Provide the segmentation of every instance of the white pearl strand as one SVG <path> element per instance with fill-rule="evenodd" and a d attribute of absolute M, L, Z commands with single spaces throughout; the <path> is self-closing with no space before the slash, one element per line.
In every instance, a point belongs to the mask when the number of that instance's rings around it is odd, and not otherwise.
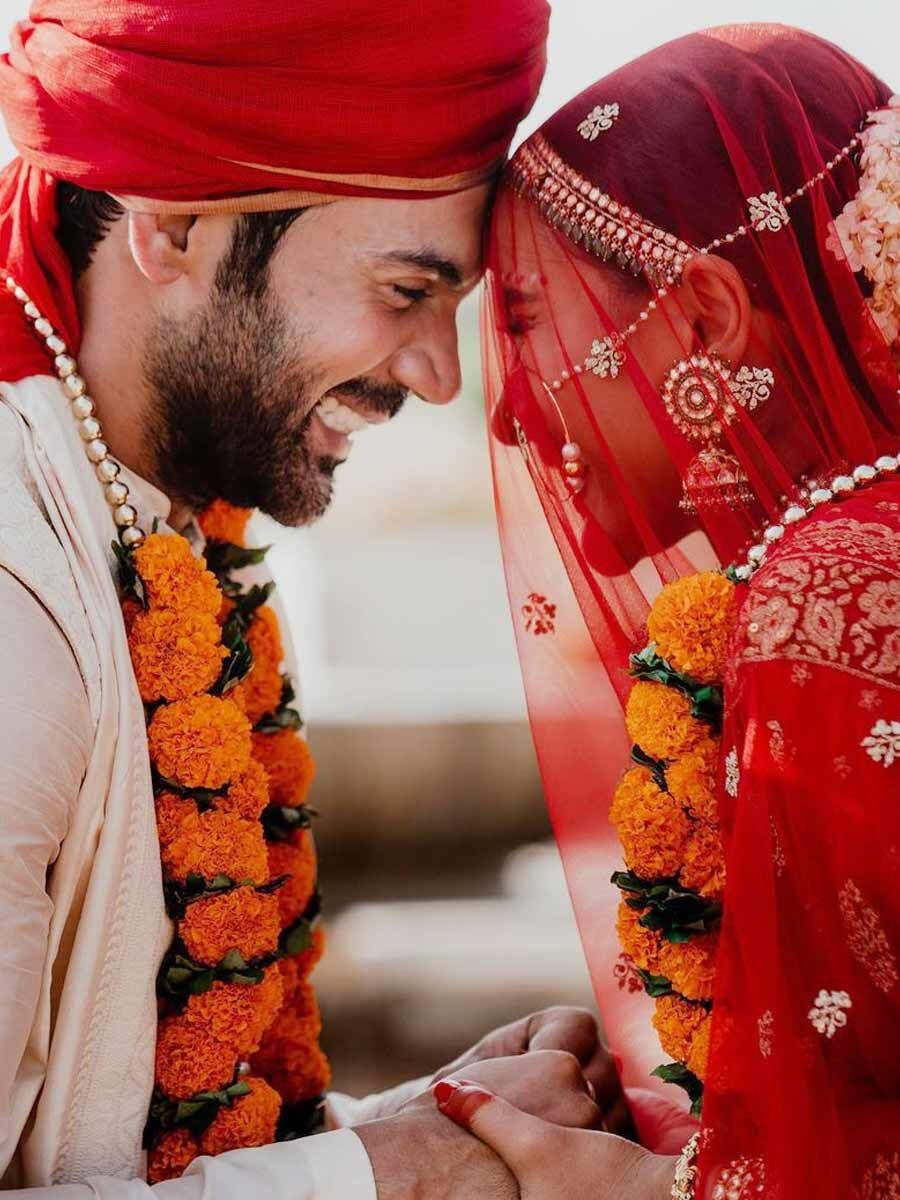
<path fill-rule="evenodd" d="M 5 276 L 6 287 L 22 305 L 26 316 L 32 323 L 36 334 L 43 340 L 49 353 L 53 356 L 57 374 L 67 397 L 88 457 L 104 490 L 120 540 L 125 548 L 135 548 L 145 540 L 145 533 L 137 524 L 137 511 L 129 501 L 129 489 L 120 478 L 121 465 L 111 457 L 84 380 L 79 373 L 75 359 L 68 354 L 66 345 L 27 294 L 9 274 Z"/>
<path fill-rule="evenodd" d="M 749 581 L 765 560 L 769 546 L 774 545 L 783 538 L 788 527 L 799 523 L 821 506 L 834 500 L 843 498 L 856 490 L 882 478 L 896 475 L 900 467 L 900 459 L 895 456 L 885 455 L 877 459 L 873 465 L 863 464 L 856 467 L 850 475 L 839 475 L 833 478 L 829 486 L 815 488 L 808 494 L 808 507 L 798 503 L 789 506 L 782 515 L 781 521 L 766 528 L 763 533 L 761 542 L 750 547 L 747 553 L 745 562 L 733 568 L 734 577 L 741 582 Z"/>

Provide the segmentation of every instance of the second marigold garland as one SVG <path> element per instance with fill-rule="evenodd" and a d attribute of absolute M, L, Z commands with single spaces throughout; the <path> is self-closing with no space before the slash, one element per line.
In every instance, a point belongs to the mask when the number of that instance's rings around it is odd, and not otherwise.
<path fill-rule="evenodd" d="M 124 613 L 135 676 L 145 705 L 166 902 L 177 929 L 158 976 L 159 1012 L 154 1094 L 146 1130 L 151 1183 L 179 1176 L 195 1157 L 302 1135 L 318 1127 L 330 1070 L 318 1044 L 321 1022 L 309 976 L 322 953 L 315 855 L 305 803 L 314 772 L 289 680 L 281 672 L 283 652 L 276 612 L 266 604 L 273 585 L 242 587 L 233 574 L 261 560 L 265 551 L 244 548 L 244 531 L 250 513 L 216 501 L 199 519 L 207 540 L 206 559 L 198 558 L 181 535 L 155 532 L 133 551 L 118 547 Z"/>
<path fill-rule="evenodd" d="M 723 573 L 705 572 L 669 584 L 659 593 L 648 618 L 649 645 L 630 660 L 635 681 L 626 706 L 626 727 L 633 742 L 632 765 L 617 786 L 609 815 L 622 843 L 627 870 L 614 873 L 613 881 L 623 892 L 617 928 L 623 951 L 620 980 L 635 979 L 657 1001 L 653 1021 L 662 1046 L 673 1060 L 653 1073 L 686 1089 L 695 1114 L 700 1111 L 708 1058 L 715 963 L 725 884 L 725 870 L 717 808 L 717 772 L 721 743 L 722 691 L 727 647 L 736 616 L 735 586 Z"/>

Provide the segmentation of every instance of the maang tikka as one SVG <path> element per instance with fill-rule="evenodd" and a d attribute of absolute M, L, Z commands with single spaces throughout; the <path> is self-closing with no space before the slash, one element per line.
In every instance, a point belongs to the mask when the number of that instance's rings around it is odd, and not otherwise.
<path fill-rule="evenodd" d="M 564 432 L 565 441 L 561 449 L 562 465 L 564 476 L 565 485 L 573 495 L 581 491 L 585 484 L 586 463 L 584 463 L 580 446 L 571 438 L 565 417 L 559 404 L 550 387 L 542 380 L 542 385 L 558 415 Z"/>
<path fill-rule="evenodd" d="M 775 376 L 770 368 L 742 366 L 734 374 L 729 363 L 721 356 L 711 353 L 695 354 L 674 364 L 663 383 L 661 393 L 668 414 L 675 425 L 686 437 L 702 443 L 702 447 L 687 469 L 680 507 L 687 512 L 701 512 L 750 503 L 755 497 L 746 474 L 737 458 L 720 444 L 725 427 L 733 422 L 740 407 L 751 413 L 770 398 Z"/>

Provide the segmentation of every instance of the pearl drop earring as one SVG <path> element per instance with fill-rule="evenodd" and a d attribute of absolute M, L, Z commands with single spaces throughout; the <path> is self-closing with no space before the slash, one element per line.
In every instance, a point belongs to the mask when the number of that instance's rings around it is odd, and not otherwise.
<path fill-rule="evenodd" d="M 563 412 L 552 390 L 545 382 L 541 381 L 544 388 L 559 417 L 564 433 L 565 441 L 561 449 L 561 453 L 565 485 L 573 495 L 581 491 L 586 482 L 585 476 L 587 467 L 583 460 L 581 448 L 578 443 L 572 440 Z"/>

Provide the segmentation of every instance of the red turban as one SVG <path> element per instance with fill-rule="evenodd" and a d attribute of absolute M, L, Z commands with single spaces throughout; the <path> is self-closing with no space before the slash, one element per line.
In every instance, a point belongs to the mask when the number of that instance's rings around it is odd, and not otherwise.
<path fill-rule="evenodd" d="M 488 177 L 504 157 L 516 126 L 532 105 L 543 73 L 548 12 L 545 0 L 245 0 L 33 0 L 30 19 L 13 28 L 10 53 L 0 60 L 0 103 L 12 139 L 23 158 L 59 178 L 116 195 L 130 207 L 201 212 L 205 202 L 230 200 L 229 209 L 284 208 L 310 202 L 309 192 L 331 195 L 441 195 L 468 187 Z M 163 203 L 138 204 L 134 197 Z"/>

